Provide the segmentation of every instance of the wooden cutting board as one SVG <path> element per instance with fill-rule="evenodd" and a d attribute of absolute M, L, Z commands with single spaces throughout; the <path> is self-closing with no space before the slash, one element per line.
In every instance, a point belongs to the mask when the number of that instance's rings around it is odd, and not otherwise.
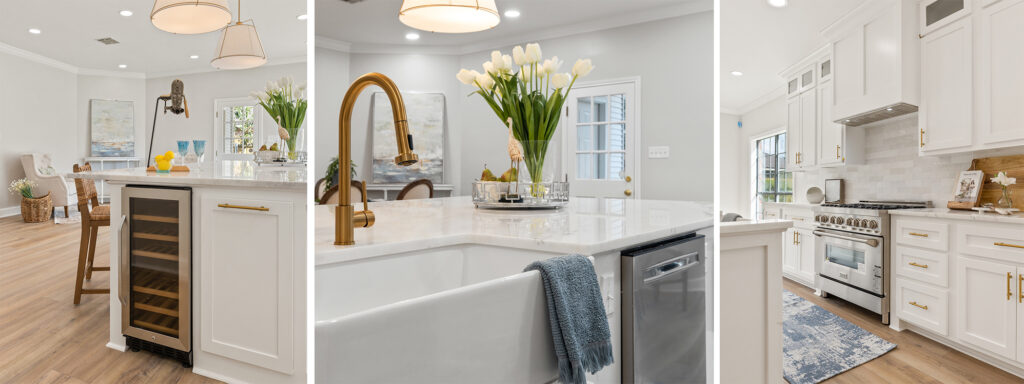
<path fill-rule="evenodd" d="M 973 159 L 970 170 L 980 170 L 984 172 L 984 182 L 979 204 L 979 206 L 988 203 L 996 204 L 1002 195 L 1001 185 L 990 181 L 1001 171 L 1006 172 L 1007 176 L 1017 178 L 1017 183 L 1009 187 L 1010 194 L 1015 208 L 1024 210 L 1024 155 L 994 157 Z"/>

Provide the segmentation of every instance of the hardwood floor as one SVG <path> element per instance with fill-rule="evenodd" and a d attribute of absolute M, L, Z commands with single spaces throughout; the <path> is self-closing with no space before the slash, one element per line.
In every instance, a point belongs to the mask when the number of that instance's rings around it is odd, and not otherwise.
<path fill-rule="evenodd" d="M 0 383 L 215 383 L 219 382 L 195 374 L 175 361 L 145 352 L 119 352 L 106 347 L 109 336 L 109 296 L 105 294 L 84 295 L 79 306 L 72 305 L 81 228 L 80 224 L 57 225 L 52 222 L 30 224 L 22 222 L 20 216 L 0 218 Z M 107 266 L 109 258 L 109 228 L 104 226 L 99 233 L 95 262 L 96 266 Z M 109 287 L 108 273 L 97 271 L 85 287 Z"/>
<path fill-rule="evenodd" d="M 865 383 L 1024 383 L 1024 380 L 995 367 L 910 331 L 896 332 L 880 322 L 880 316 L 869 311 L 837 298 L 824 299 L 814 294 L 813 290 L 790 280 L 784 279 L 783 288 L 817 305 L 886 340 L 899 345 L 895 349 L 882 356 L 823 382 L 828 384 Z"/>

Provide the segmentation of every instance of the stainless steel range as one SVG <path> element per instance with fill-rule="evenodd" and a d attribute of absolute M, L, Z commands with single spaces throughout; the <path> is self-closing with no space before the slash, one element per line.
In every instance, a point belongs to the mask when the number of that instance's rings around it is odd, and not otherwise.
<path fill-rule="evenodd" d="M 819 288 L 823 297 L 831 294 L 882 315 L 882 323 L 889 324 L 890 262 L 890 223 L 888 210 L 926 208 L 931 206 L 929 202 L 862 201 L 850 204 L 825 203 L 814 209 L 817 226 L 814 232 L 817 239 L 815 255 L 822 260 L 818 272 L 821 278 Z"/>

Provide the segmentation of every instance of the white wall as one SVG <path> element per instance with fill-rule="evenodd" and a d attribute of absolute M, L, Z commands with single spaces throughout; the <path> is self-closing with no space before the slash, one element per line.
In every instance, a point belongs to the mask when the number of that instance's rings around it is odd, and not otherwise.
<path fill-rule="evenodd" d="M 786 113 L 785 96 L 775 99 L 739 117 L 742 127 L 732 124 L 725 124 L 726 119 L 723 114 L 721 128 L 721 141 L 720 156 L 722 160 L 720 169 L 723 194 L 721 198 L 722 211 L 738 213 L 746 217 L 750 217 L 750 211 L 753 200 L 753 193 L 751 189 L 751 171 L 750 144 L 753 139 L 784 129 L 786 124 Z M 735 185 L 735 193 L 726 193 L 725 187 L 729 182 Z M 725 137 L 733 137 L 733 142 L 726 141 Z"/>
<path fill-rule="evenodd" d="M 331 158 L 338 156 L 338 122 L 340 106 L 346 91 L 350 83 L 350 58 L 348 53 L 340 52 L 330 49 L 316 48 L 315 55 L 315 76 L 317 80 L 316 93 L 316 147 L 315 174 L 308 179 L 315 181 L 322 177 Z M 366 174 L 360 171 L 360 175 Z"/>
<path fill-rule="evenodd" d="M 719 192 L 720 210 L 726 213 L 739 213 L 746 216 L 745 211 L 739 210 L 741 180 L 735 173 L 740 167 L 740 160 L 733 150 L 725 151 L 723 150 L 719 158 L 720 176 L 720 188 Z M 720 114 L 720 147 L 735 147 L 739 140 L 740 131 L 737 127 L 739 116 L 725 113 Z"/>
<path fill-rule="evenodd" d="M 650 145 L 669 145 L 672 149 L 671 159 L 643 159 L 643 176 L 635 177 L 642 184 L 644 199 L 713 200 L 713 194 L 713 18 L 711 12 L 696 14 L 594 32 L 539 41 L 546 57 L 557 56 L 566 61 L 563 71 L 568 71 L 577 58 L 591 58 L 596 66 L 595 71 L 582 81 L 596 81 L 640 76 L 642 85 L 642 152 Z M 365 72 L 380 72 L 391 77 L 404 92 L 443 92 L 447 99 L 448 143 L 445 173 L 446 183 L 455 184 L 455 194 L 469 194 L 471 182 L 478 178 L 485 164 L 498 173 L 508 165 L 505 149 L 507 131 L 479 96 L 466 97 L 473 89 L 458 82 L 454 77 L 460 68 L 480 68 L 483 62 L 489 60 L 489 50 L 464 55 L 422 54 L 349 54 L 349 82 Z M 343 68 L 346 58 L 343 54 L 321 55 L 326 49 L 318 49 L 318 127 L 329 127 L 336 132 L 338 108 L 346 86 L 326 85 L 320 74 L 321 60 L 331 63 L 331 68 Z M 353 155 L 359 166 L 360 179 L 369 173 L 368 134 L 369 99 L 365 94 L 357 104 L 353 121 Z M 337 152 L 336 133 L 317 128 L 317 158 L 328 158 Z M 560 156 L 560 131 L 549 151 L 550 162 L 559 162 Z M 510 54 L 511 46 L 494 48 Z M 330 101 L 320 97 L 321 93 L 330 95 Z M 318 174 L 324 168 L 318 163 Z"/>
<path fill-rule="evenodd" d="M 88 140 L 87 131 L 80 131 L 76 114 L 77 88 L 76 74 L 70 72 L 0 52 L 0 124 L 0 180 L 4 188 L 0 195 L 0 214 L 17 212 L 21 197 L 7 192 L 6 187 L 14 179 L 26 177 L 19 156 L 29 153 L 48 153 L 52 155 L 58 172 L 71 172 L 72 164 L 80 160 L 82 140 Z"/>
<path fill-rule="evenodd" d="M 213 141 L 214 117 L 214 99 L 248 97 L 251 92 L 264 90 L 268 81 L 275 81 L 286 76 L 291 76 L 299 86 L 305 84 L 306 74 L 306 63 L 301 63 L 257 67 L 253 69 L 233 71 L 219 71 L 146 79 L 145 102 L 146 124 L 144 128 L 147 147 L 149 142 L 153 121 L 154 104 L 157 97 L 169 93 L 171 83 L 175 78 L 184 82 L 184 92 L 189 104 L 190 118 L 186 119 L 184 114 L 176 115 L 159 111 L 153 150 L 154 155 L 170 150 L 176 151 L 176 140 L 207 140 L 207 156 L 211 156 L 216 145 Z M 144 164 L 148 152 L 139 152 Z M 259 137 L 257 143 L 262 143 L 263 138 Z M 268 119 L 264 124 L 272 124 Z M 309 124 L 304 122 L 304 128 Z"/>

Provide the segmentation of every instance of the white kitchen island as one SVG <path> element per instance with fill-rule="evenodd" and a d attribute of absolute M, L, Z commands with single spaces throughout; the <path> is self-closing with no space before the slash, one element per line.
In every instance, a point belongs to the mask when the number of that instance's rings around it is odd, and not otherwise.
<path fill-rule="evenodd" d="M 306 241 L 307 173 L 304 167 L 261 167 L 248 161 L 223 161 L 196 167 L 192 171 L 159 174 L 139 168 L 100 171 L 72 174 L 67 176 L 106 181 L 110 188 L 111 202 L 110 261 L 110 348 L 126 351 L 126 341 L 122 331 L 122 298 L 118 294 L 122 260 L 128 256 L 122 245 L 122 225 L 127 222 L 123 195 L 136 187 L 153 188 L 188 188 L 191 196 L 191 302 L 191 344 L 194 373 L 229 382 L 272 383 L 305 383 L 307 378 L 306 341 L 306 278 L 307 272 Z"/>
<path fill-rule="evenodd" d="M 542 283 L 537 272 L 521 272 L 530 262 L 572 253 L 593 257 L 612 334 L 615 363 L 587 379 L 600 383 L 619 383 L 622 369 L 620 252 L 626 249 L 695 232 L 712 238 L 713 204 L 692 202 L 575 198 L 563 209 L 506 211 L 478 209 L 465 197 L 369 203 L 377 222 L 372 228 L 355 228 L 355 246 L 334 246 L 334 206 L 316 207 L 316 330 L 317 382 L 363 382 L 384 377 L 393 382 L 551 382 L 557 375 Z M 711 262 L 704 262 L 709 278 L 699 280 L 710 304 Z"/>

